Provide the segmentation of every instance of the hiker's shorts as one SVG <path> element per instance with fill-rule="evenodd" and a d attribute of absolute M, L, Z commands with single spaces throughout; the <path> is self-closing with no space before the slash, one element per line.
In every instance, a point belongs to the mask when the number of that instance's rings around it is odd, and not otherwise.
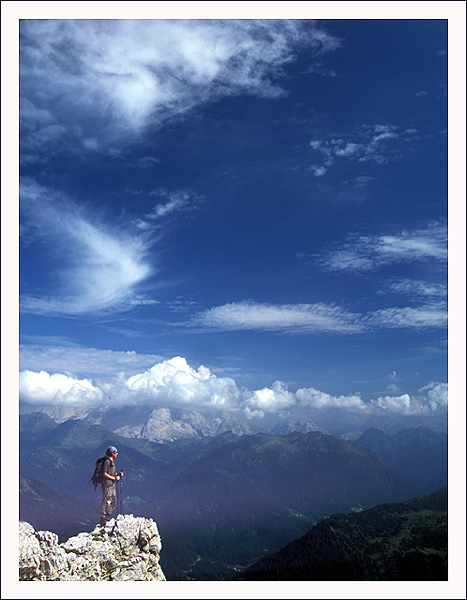
<path fill-rule="evenodd" d="M 110 516 L 115 509 L 116 505 L 116 492 L 115 485 L 106 487 L 102 486 L 102 495 L 101 514 L 105 515 Z"/>

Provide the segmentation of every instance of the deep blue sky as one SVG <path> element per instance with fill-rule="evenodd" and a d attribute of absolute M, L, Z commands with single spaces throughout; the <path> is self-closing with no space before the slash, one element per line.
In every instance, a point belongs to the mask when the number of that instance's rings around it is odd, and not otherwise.
<path fill-rule="evenodd" d="M 22 21 L 20 43 L 21 146 L 20 151 L 20 307 L 21 393 L 34 403 L 101 401 L 107 394 L 124 402 L 137 391 L 190 406 L 230 406 L 258 416 L 324 408 L 411 415 L 443 414 L 447 398 L 447 20 L 437 19 L 395 19 L 219 21 Z M 131 384 L 131 376 L 139 376 L 140 387 Z"/>

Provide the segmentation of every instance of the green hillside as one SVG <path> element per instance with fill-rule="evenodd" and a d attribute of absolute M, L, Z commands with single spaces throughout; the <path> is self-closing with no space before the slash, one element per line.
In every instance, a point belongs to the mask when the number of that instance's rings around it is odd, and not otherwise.
<path fill-rule="evenodd" d="M 259 560 L 236 578 L 243 580 L 327 580 L 341 581 L 350 580 L 390 580 L 394 581 L 435 580 L 447 580 L 447 487 L 435 492 L 403 503 L 384 504 L 356 514 L 334 515 L 317 524 L 307 534 L 292 542 L 276 553 Z"/>

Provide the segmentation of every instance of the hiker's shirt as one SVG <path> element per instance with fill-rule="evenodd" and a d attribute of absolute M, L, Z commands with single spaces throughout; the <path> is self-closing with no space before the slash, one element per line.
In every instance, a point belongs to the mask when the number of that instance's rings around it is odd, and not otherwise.
<path fill-rule="evenodd" d="M 116 471 L 115 465 L 113 457 L 106 457 L 103 466 L 103 473 L 108 473 L 110 476 L 115 477 Z M 107 478 L 104 476 L 103 480 L 102 487 L 109 488 L 115 486 L 115 481 Z"/>

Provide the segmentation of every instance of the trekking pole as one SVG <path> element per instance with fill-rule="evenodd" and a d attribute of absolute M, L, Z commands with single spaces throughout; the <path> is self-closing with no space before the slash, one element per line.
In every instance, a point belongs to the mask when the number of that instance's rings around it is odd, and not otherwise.
<path fill-rule="evenodd" d="M 117 480 L 115 484 L 116 502 L 116 513 L 115 518 L 116 520 L 119 514 L 119 483 Z"/>
<path fill-rule="evenodd" d="M 123 516 L 123 477 L 121 477 L 119 481 L 120 485 L 120 507 L 119 511 Z"/>

